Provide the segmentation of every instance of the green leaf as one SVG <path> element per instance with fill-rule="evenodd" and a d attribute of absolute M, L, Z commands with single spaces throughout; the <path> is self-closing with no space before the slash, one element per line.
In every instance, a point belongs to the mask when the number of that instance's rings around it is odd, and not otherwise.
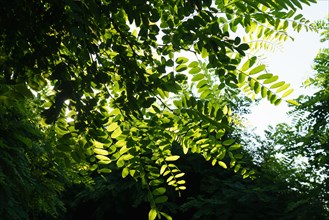
<path fill-rule="evenodd" d="M 283 94 L 282 97 L 283 98 L 291 94 L 294 90 L 295 89 L 290 88 L 292 89 L 290 89 Z"/>
<path fill-rule="evenodd" d="M 171 155 L 173 156 L 169 156 L 164 159 L 167 161 L 175 161 L 179 159 L 181 157 L 177 155 Z"/>
<path fill-rule="evenodd" d="M 111 132 L 115 130 L 115 129 L 119 127 L 119 125 L 115 122 L 116 123 L 112 123 L 107 127 L 107 131 Z"/>
<path fill-rule="evenodd" d="M 263 74 L 258 76 L 257 79 L 260 80 L 271 78 L 273 75 L 274 74 L 266 73 L 268 74 Z"/>
<path fill-rule="evenodd" d="M 293 100 L 287 100 L 288 103 L 296 106 L 299 106 L 299 103 L 297 101 Z"/>
<path fill-rule="evenodd" d="M 235 174 L 237 172 L 238 172 L 241 167 L 241 164 L 237 164 L 234 169 Z"/>
<path fill-rule="evenodd" d="M 282 91 L 287 89 L 288 87 L 289 89 L 290 84 L 288 84 L 290 83 L 286 84 L 277 89 L 276 92 L 278 93 Z"/>
<path fill-rule="evenodd" d="M 280 99 L 275 100 L 274 103 L 275 106 L 279 105 L 282 101 L 282 99 L 278 98 Z"/>
<path fill-rule="evenodd" d="M 260 84 L 258 84 L 260 83 L 256 81 L 254 85 L 254 89 L 253 87 L 255 94 L 258 94 L 260 92 L 261 88 Z"/>
<path fill-rule="evenodd" d="M 157 215 L 157 210 L 154 208 L 153 208 L 149 211 L 148 215 L 148 219 L 151 220 L 155 220 L 155 219 Z"/>
<path fill-rule="evenodd" d="M 180 173 L 176 175 L 175 174 L 175 178 L 179 178 L 185 175 L 185 173 Z"/>
<path fill-rule="evenodd" d="M 166 218 L 168 220 L 172 220 L 172 217 L 167 214 L 163 212 L 160 212 L 160 214 Z"/>
<path fill-rule="evenodd" d="M 107 173 L 108 174 L 112 172 L 112 170 L 107 168 L 102 168 L 98 170 L 98 172 L 103 173 Z"/>
<path fill-rule="evenodd" d="M 263 65 L 260 65 L 252 69 L 249 73 L 249 75 L 253 75 L 265 70 L 266 66 L 267 65 L 261 64 Z"/>
<path fill-rule="evenodd" d="M 120 168 L 124 166 L 125 164 L 125 162 L 123 158 L 119 158 L 116 163 L 117 167 Z"/>
<path fill-rule="evenodd" d="M 238 76 L 238 81 L 239 83 L 243 83 L 245 81 L 246 75 L 244 73 L 240 72 Z"/>
<path fill-rule="evenodd" d="M 236 141 L 234 139 L 229 139 L 224 141 L 221 143 L 225 146 L 229 146 L 231 145 Z"/>
<path fill-rule="evenodd" d="M 196 88 L 200 88 L 206 85 L 208 82 L 207 80 L 201 80 L 196 86 Z"/>
<path fill-rule="evenodd" d="M 118 137 L 122 134 L 122 131 L 120 127 L 117 127 L 116 131 L 115 129 L 114 132 L 111 134 L 111 138 L 116 139 Z"/>
<path fill-rule="evenodd" d="M 266 97 L 267 93 L 267 88 L 263 86 L 261 88 L 261 97 L 264 98 Z"/>
<path fill-rule="evenodd" d="M 241 148 L 241 144 L 235 144 L 231 146 L 230 146 L 228 150 L 231 151 L 237 150 L 237 149 Z"/>
<path fill-rule="evenodd" d="M 164 194 L 166 192 L 166 188 L 162 187 L 160 187 L 155 189 L 152 191 L 152 193 L 155 197 L 156 196 Z"/>
<path fill-rule="evenodd" d="M 192 61 L 188 66 L 189 68 L 193 68 L 198 67 L 199 63 L 196 61 Z"/>
<path fill-rule="evenodd" d="M 165 164 L 161 166 L 160 171 L 160 175 L 162 175 L 165 171 L 167 168 L 167 164 Z"/>
<path fill-rule="evenodd" d="M 229 106 L 225 105 L 222 110 L 222 111 L 225 116 L 228 112 L 228 107 Z"/>
<path fill-rule="evenodd" d="M 178 64 L 183 64 L 188 62 L 190 60 L 188 58 L 182 57 L 178 57 L 175 62 Z"/>
<path fill-rule="evenodd" d="M 188 67 L 184 64 L 180 64 L 182 65 L 178 65 L 175 70 L 177 71 L 175 72 L 182 72 L 186 70 L 187 70 Z"/>
<path fill-rule="evenodd" d="M 241 68 L 242 73 L 243 72 L 249 69 L 250 67 L 250 59 L 248 59 L 243 65 Z"/>
<path fill-rule="evenodd" d="M 274 76 L 270 78 L 265 80 L 264 82 L 263 80 L 263 84 L 268 84 L 276 81 L 277 79 L 278 81 L 278 76 Z"/>
<path fill-rule="evenodd" d="M 218 165 L 224 168 L 225 169 L 227 169 L 227 165 L 222 161 L 218 161 Z"/>
<path fill-rule="evenodd" d="M 124 178 L 128 176 L 129 174 L 129 169 L 126 167 L 124 167 L 122 171 L 122 178 Z"/>
<path fill-rule="evenodd" d="M 102 149 L 98 148 L 94 148 L 93 150 L 96 154 L 101 155 L 108 155 L 109 154 L 107 150 Z"/>
<path fill-rule="evenodd" d="M 202 58 L 204 58 L 208 57 L 208 53 L 206 49 L 204 48 L 202 48 L 201 53 Z"/>
<path fill-rule="evenodd" d="M 95 157 L 100 160 L 103 161 L 109 161 L 111 160 L 107 157 L 103 155 L 96 155 Z"/>
<path fill-rule="evenodd" d="M 272 89 L 277 88 L 285 84 L 285 82 L 281 81 L 283 82 L 278 82 L 274 84 L 270 87 Z"/>
<path fill-rule="evenodd" d="M 204 74 L 199 74 L 195 75 L 192 79 L 192 81 L 198 81 L 204 78 Z"/>
<path fill-rule="evenodd" d="M 155 198 L 154 202 L 158 204 L 160 203 L 164 203 L 168 201 L 168 197 L 166 196 L 160 196 L 156 198 Z"/>
<path fill-rule="evenodd" d="M 195 74 L 200 72 L 201 70 L 201 68 L 197 66 L 195 67 L 193 67 L 193 68 L 189 70 L 189 74 Z"/>

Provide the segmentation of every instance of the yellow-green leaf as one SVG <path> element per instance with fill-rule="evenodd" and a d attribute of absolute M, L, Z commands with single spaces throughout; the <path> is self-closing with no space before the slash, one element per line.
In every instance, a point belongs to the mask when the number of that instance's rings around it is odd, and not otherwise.
<path fill-rule="evenodd" d="M 265 70 L 266 66 L 267 65 L 261 64 L 263 65 L 260 65 L 252 69 L 249 73 L 249 75 L 257 74 L 258 73 L 264 70 Z"/>
<path fill-rule="evenodd" d="M 94 148 L 93 150 L 96 154 L 101 155 L 108 155 L 109 154 L 107 150 L 102 149 L 98 148 Z"/>
<path fill-rule="evenodd" d="M 200 72 L 201 70 L 201 68 L 197 66 L 195 67 L 194 67 L 191 69 L 189 71 L 190 74 L 195 74 Z"/>
<path fill-rule="evenodd" d="M 227 169 L 227 165 L 222 161 L 218 161 L 218 164 L 225 169 Z"/>
<path fill-rule="evenodd" d="M 287 100 L 288 103 L 293 105 L 298 106 L 299 104 L 297 101 L 293 100 Z"/>
<path fill-rule="evenodd" d="M 168 161 L 174 161 L 178 160 L 180 156 L 176 155 L 171 155 L 173 156 L 166 157 L 165 160 Z"/>
<path fill-rule="evenodd" d="M 176 175 L 175 174 L 175 178 L 179 178 L 185 175 L 185 173 L 180 173 Z"/>
<path fill-rule="evenodd" d="M 160 175 L 162 175 L 165 171 L 167 168 L 167 164 L 165 164 L 161 166 L 160 171 Z"/>
<path fill-rule="evenodd" d="M 278 93 L 286 89 L 290 86 L 290 84 L 286 84 L 284 85 L 279 88 L 278 88 L 276 92 Z"/>
<path fill-rule="evenodd" d="M 192 81 L 198 81 L 204 78 L 204 74 L 199 74 L 195 75 L 192 79 Z"/>
<path fill-rule="evenodd" d="M 96 158 L 102 161 L 109 161 L 111 160 L 107 157 L 103 155 L 96 155 Z"/>
<path fill-rule="evenodd" d="M 176 59 L 176 63 L 181 64 L 187 63 L 189 61 L 188 58 L 184 57 L 179 57 Z"/>
<path fill-rule="evenodd" d="M 122 178 L 126 178 L 124 177 L 128 176 L 129 172 L 129 170 L 126 166 L 122 171 Z"/>
<path fill-rule="evenodd" d="M 187 66 L 185 64 L 181 64 L 177 66 L 175 70 L 177 71 L 175 72 L 181 72 L 187 70 Z"/>
<path fill-rule="evenodd" d="M 203 46 L 201 53 L 202 58 L 206 58 L 208 56 L 208 52 Z"/>
<path fill-rule="evenodd" d="M 148 215 L 148 219 L 151 220 L 155 220 L 155 219 L 157 215 L 157 210 L 154 208 L 153 208 L 149 211 Z"/>
<path fill-rule="evenodd" d="M 265 73 L 267 74 L 262 74 L 257 77 L 258 80 L 261 80 L 270 78 L 274 75 L 270 73 Z"/>
<path fill-rule="evenodd" d="M 111 132 L 115 130 L 118 126 L 119 127 L 117 123 L 115 122 L 116 123 L 112 123 L 108 126 L 107 131 Z"/>
<path fill-rule="evenodd" d="M 286 83 L 282 81 L 280 82 L 278 82 L 274 84 L 270 87 L 272 89 L 280 87 L 284 85 Z M 289 85 L 288 84 L 288 86 L 289 86 Z"/>
<path fill-rule="evenodd" d="M 116 131 L 115 129 L 114 131 L 111 135 L 111 138 L 115 139 L 122 134 L 122 131 L 120 127 L 117 127 Z"/>
<path fill-rule="evenodd" d="M 249 69 L 250 67 L 250 60 L 248 59 L 243 65 L 241 68 L 241 72 L 242 70 L 243 72 Z"/>
<path fill-rule="evenodd" d="M 270 78 L 263 81 L 263 84 L 268 84 L 276 81 L 276 79 L 277 81 L 279 77 L 278 76 L 274 76 Z"/>
<path fill-rule="evenodd" d="M 160 214 L 166 218 L 168 220 L 172 220 L 172 217 L 167 214 L 163 212 L 160 212 Z"/>
<path fill-rule="evenodd" d="M 283 94 L 282 97 L 283 98 L 291 94 L 294 90 L 295 89 L 290 88 L 292 89 L 290 89 Z"/>

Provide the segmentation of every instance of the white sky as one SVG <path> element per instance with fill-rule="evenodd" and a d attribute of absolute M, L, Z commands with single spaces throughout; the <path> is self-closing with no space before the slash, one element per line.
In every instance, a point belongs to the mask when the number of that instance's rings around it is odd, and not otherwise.
<path fill-rule="evenodd" d="M 286 98 L 292 99 L 297 97 L 301 94 L 309 94 L 313 91 L 301 88 L 303 82 L 313 73 L 312 68 L 313 60 L 320 48 L 329 48 L 329 42 L 320 43 L 320 38 L 318 33 L 302 31 L 300 33 L 294 32 L 290 33 L 294 37 L 294 41 L 290 40 L 284 43 L 282 51 L 277 50 L 273 53 L 269 52 L 266 56 L 266 62 L 270 71 L 275 75 L 279 75 L 279 79 L 291 84 L 291 88 L 294 88 L 295 91 L 289 96 Z M 252 108 L 252 114 L 247 116 L 251 127 L 257 127 L 255 131 L 262 136 L 264 130 L 270 125 L 274 125 L 278 123 L 285 122 L 289 123 L 290 119 L 286 115 L 286 113 L 289 109 L 284 101 L 278 106 L 274 106 L 264 99 L 259 105 Z M 318 0 L 318 3 L 310 6 L 306 5 L 301 12 L 308 20 L 312 21 L 324 19 L 329 15 L 329 0 Z"/>

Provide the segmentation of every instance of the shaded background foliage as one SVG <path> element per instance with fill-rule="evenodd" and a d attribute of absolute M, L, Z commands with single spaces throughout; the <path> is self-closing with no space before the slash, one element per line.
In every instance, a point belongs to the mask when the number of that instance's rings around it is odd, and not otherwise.
<path fill-rule="evenodd" d="M 35 110 L 36 104 L 28 100 L 18 103 L 12 103 L 11 106 L 0 104 L 0 122 L 1 126 L 0 131 L 0 145 L 1 149 L 0 166 L 0 217 L 6 219 L 19 219 L 38 218 L 43 215 L 48 215 L 57 216 L 61 211 L 65 210 L 64 204 L 61 200 L 59 194 L 64 191 L 65 184 L 68 182 L 66 171 L 57 160 L 54 156 L 54 133 L 50 130 L 43 130 L 38 125 L 38 116 Z"/>

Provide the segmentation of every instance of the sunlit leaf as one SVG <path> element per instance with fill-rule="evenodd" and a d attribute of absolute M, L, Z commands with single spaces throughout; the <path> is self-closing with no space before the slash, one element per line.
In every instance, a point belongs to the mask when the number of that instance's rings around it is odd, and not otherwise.
<path fill-rule="evenodd" d="M 283 98 L 291 94 L 294 90 L 295 89 L 290 88 L 292 89 L 287 90 L 282 96 L 282 98 Z"/>
<path fill-rule="evenodd" d="M 276 92 L 278 93 L 282 91 L 287 89 L 288 87 L 289 89 L 290 84 L 284 84 L 284 85 L 277 89 Z"/>
<path fill-rule="evenodd" d="M 108 155 L 109 154 L 107 150 L 102 149 L 98 148 L 94 148 L 93 150 L 96 154 L 101 155 Z"/>
<path fill-rule="evenodd" d="M 218 161 L 218 165 L 224 168 L 225 169 L 227 169 L 227 165 L 222 161 Z"/>
<path fill-rule="evenodd" d="M 178 57 L 175 62 L 178 64 L 183 64 L 188 62 L 190 60 L 188 58 L 184 57 Z"/>
<path fill-rule="evenodd" d="M 180 64 L 182 65 L 178 65 L 175 70 L 177 71 L 175 72 L 181 72 L 187 70 L 188 67 L 184 64 Z"/>
<path fill-rule="evenodd" d="M 115 129 L 114 131 L 111 135 L 111 138 L 115 139 L 122 134 L 122 131 L 120 127 L 117 127 L 116 131 Z"/>
<path fill-rule="evenodd" d="M 287 100 L 288 103 L 294 105 L 294 106 L 298 106 L 300 104 L 295 100 Z"/>
<path fill-rule="evenodd" d="M 122 178 L 127 178 L 125 177 L 129 175 L 129 169 L 126 167 L 122 169 L 122 174 L 121 172 Z"/>
<path fill-rule="evenodd" d="M 153 208 L 149 211 L 148 216 L 148 220 L 155 220 L 155 219 L 157 215 L 157 210 L 154 208 Z"/>
<path fill-rule="evenodd" d="M 169 156 L 164 159 L 167 161 L 174 161 L 178 160 L 180 156 L 176 155 L 171 155 L 173 156 Z"/>

